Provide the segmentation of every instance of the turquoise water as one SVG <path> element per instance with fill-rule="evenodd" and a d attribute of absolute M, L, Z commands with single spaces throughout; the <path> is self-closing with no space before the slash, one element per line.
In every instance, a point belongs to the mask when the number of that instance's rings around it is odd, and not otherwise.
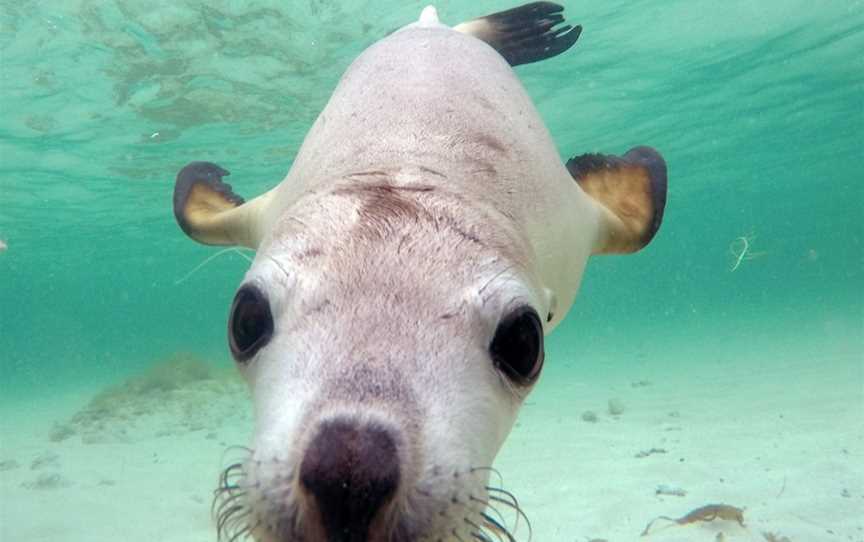
<path fill-rule="evenodd" d="M 221 366 L 230 366 L 225 337 L 228 307 L 248 263 L 233 253 L 218 258 L 178 285 L 178 281 L 215 250 L 190 242 L 175 225 L 170 205 L 175 173 L 190 160 L 211 160 L 231 170 L 234 188 L 248 197 L 269 189 L 285 175 L 305 134 L 350 61 L 377 38 L 417 17 L 423 2 L 189 2 L 97 1 L 44 2 L 0 0 L 0 238 L 9 247 L 0 253 L 0 402 L 23 402 L 118 381 L 177 351 L 193 352 Z M 576 48 L 553 60 L 516 68 L 557 142 L 562 158 L 586 152 L 620 153 L 639 143 L 659 148 L 669 164 L 669 201 L 660 234 L 648 248 L 633 257 L 597 257 L 590 262 L 578 300 L 567 321 L 549 339 L 549 363 L 556 375 L 583 374 L 594 356 L 603 357 L 606 371 L 625 373 L 645 358 L 665 360 L 670 373 L 696 373 L 711 356 L 750 356 L 767 368 L 791 348 L 814 355 L 828 351 L 847 360 L 864 357 L 864 154 L 864 3 L 853 0 L 741 2 L 646 1 L 567 2 L 567 17 L 585 28 Z M 485 1 L 436 3 L 442 18 L 450 24 L 510 6 Z M 734 269 L 742 237 L 750 242 L 750 255 Z"/>

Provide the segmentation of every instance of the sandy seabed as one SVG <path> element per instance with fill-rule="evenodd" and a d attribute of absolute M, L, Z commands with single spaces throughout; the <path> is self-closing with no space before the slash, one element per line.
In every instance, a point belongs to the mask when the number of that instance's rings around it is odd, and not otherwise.
<path fill-rule="evenodd" d="M 599 542 L 712 542 L 754 541 L 797 542 L 864 541 L 864 383 L 861 351 L 854 347 L 816 359 L 811 352 L 784 349 L 767 363 L 765 349 L 729 359 L 713 355 L 698 364 L 641 361 L 623 370 L 592 360 L 590 374 L 565 363 L 547 363 L 546 373 L 525 407 L 496 464 L 507 488 L 516 495 L 532 522 L 534 541 Z M 0 540 L 12 542 L 111 541 L 213 542 L 216 538 L 209 511 L 212 492 L 228 446 L 247 443 L 251 430 L 250 404 L 243 385 L 236 376 L 190 374 L 175 387 L 159 373 L 107 390 L 82 390 L 68 395 L 0 405 L 0 496 Z M 645 536 L 640 536 L 649 521 L 658 516 L 678 518 L 706 504 L 725 504 L 744 509 L 744 526 L 724 519 L 683 525 L 657 520 Z M 518 530 L 519 540 L 527 540 L 527 530 Z"/>

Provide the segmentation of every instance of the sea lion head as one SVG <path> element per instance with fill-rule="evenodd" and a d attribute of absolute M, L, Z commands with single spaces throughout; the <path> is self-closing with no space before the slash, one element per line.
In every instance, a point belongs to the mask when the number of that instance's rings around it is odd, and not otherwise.
<path fill-rule="evenodd" d="M 526 245 L 477 209 L 467 214 L 462 204 L 427 187 L 368 183 L 347 185 L 301 199 L 278 220 L 258 248 L 256 258 L 237 291 L 231 310 L 228 333 L 231 351 L 254 396 L 256 432 L 248 458 L 231 472 L 234 483 L 224 485 L 219 517 L 224 528 L 248 529 L 259 541 L 342 540 L 340 533 L 366 533 L 356 540 L 432 540 L 461 537 L 466 540 L 503 527 L 486 509 L 491 499 L 518 506 L 490 483 L 491 464 L 514 422 L 520 405 L 538 378 L 543 362 L 543 323 L 551 302 L 533 277 Z"/>

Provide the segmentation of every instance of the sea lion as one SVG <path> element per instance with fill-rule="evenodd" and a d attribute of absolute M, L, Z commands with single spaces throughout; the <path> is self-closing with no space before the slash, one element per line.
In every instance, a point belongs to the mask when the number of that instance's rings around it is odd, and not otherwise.
<path fill-rule="evenodd" d="M 514 423 L 518 409 L 538 379 L 544 362 L 543 338 L 564 318 L 576 295 L 587 259 L 593 254 L 633 252 L 648 244 L 660 226 L 666 198 L 666 164 L 655 150 L 639 146 L 620 157 L 592 154 L 561 162 L 552 139 L 511 66 L 559 55 L 574 44 L 582 29 L 564 24 L 560 5 L 538 2 L 450 27 L 441 24 L 433 7 L 423 10 L 420 19 L 372 45 L 352 63 L 309 132 L 283 182 L 247 203 L 222 180 L 229 172 L 213 163 L 193 162 L 178 172 L 173 209 L 182 231 L 201 243 L 246 246 L 258 251 L 229 309 L 228 346 L 252 392 L 257 430 L 247 459 L 225 470 L 215 504 L 219 536 L 229 541 L 249 535 L 260 542 L 329 541 L 380 542 L 515 539 L 492 509 L 518 506 L 510 494 L 490 485 L 490 466 Z"/>

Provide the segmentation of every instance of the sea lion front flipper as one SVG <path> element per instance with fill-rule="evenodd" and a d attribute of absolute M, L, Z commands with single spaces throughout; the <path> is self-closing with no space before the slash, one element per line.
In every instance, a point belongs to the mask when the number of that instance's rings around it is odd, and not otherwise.
<path fill-rule="evenodd" d="M 667 166 L 661 155 L 652 148 L 643 146 L 631 149 L 622 157 L 599 154 L 586 154 L 570 159 L 565 166 L 583 190 L 603 208 L 603 227 L 593 254 L 635 252 L 648 244 L 659 229 L 664 211 L 667 193 Z"/>
<path fill-rule="evenodd" d="M 233 192 L 230 185 L 222 181 L 222 177 L 230 175 L 228 171 L 211 162 L 193 162 L 184 167 L 177 175 L 173 197 L 173 206 L 175 218 L 179 226 L 189 237 L 203 244 L 218 245 L 238 245 L 256 249 L 260 241 L 259 214 L 269 198 L 271 191 L 248 202 Z"/>
<path fill-rule="evenodd" d="M 551 2 L 533 2 L 519 7 L 471 20 L 453 27 L 454 30 L 471 35 L 484 41 L 498 51 L 511 66 L 535 62 L 558 55 L 573 46 L 581 33 L 582 27 L 578 25 L 574 27 L 568 24 L 557 26 L 564 22 L 563 7 Z"/>

